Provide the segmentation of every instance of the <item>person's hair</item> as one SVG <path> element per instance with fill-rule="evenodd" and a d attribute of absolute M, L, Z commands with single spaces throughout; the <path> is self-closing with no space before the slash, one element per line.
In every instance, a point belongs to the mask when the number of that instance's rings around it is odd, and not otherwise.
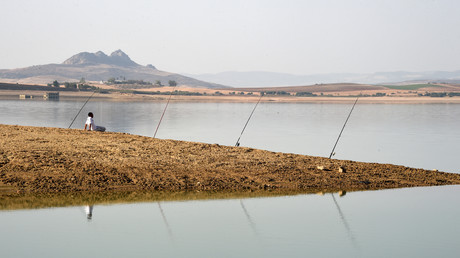
<path fill-rule="evenodd" d="M 89 111 L 88 116 L 93 117 L 93 113 L 91 111 L 90 113 Z"/>

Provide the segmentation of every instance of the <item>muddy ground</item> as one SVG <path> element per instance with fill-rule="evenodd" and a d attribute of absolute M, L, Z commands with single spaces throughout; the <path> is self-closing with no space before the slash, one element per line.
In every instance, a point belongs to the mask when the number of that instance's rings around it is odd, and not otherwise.
<path fill-rule="evenodd" d="M 460 174 L 445 173 L 388 164 L 366 163 L 342 160 L 331 160 L 326 158 L 273 152 L 241 147 L 233 147 L 210 144 L 157 139 L 121 133 L 102 132 L 89 132 L 84 130 L 0 125 L 0 193 L 39 193 L 89 191 L 136 190 L 188 191 L 205 190 L 233 191 L 278 190 L 325 191 L 383 189 L 390 188 L 460 184 Z"/>

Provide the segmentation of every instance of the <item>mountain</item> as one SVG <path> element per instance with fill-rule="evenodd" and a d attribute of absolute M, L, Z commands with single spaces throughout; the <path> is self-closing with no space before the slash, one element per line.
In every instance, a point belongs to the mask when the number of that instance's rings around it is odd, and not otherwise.
<path fill-rule="evenodd" d="M 62 82 L 72 82 L 79 81 L 83 78 L 88 81 L 106 81 L 110 78 L 124 78 L 127 80 L 142 80 L 154 83 L 158 80 L 162 82 L 166 86 L 170 80 L 176 81 L 178 85 L 194 87 L 211 88 L 226 88 L 227 86 L 203 81 L 178 74 L 158 70 L 152 65 L 142 66 L 131 60 L 127 54 L 120 50 L 118 50 L 108 55 L 100 51 L 95 53 L 83 52 L 77 54 L 69 58 L 60 64 L 54 64 L 38 65 L 24 68 L 10 69 L 4 69 L 0 70 L 0 80 L 6 82 L 29 83 L 49 83 L 55 80 Z M 152 87 L 147 85 L 143 87 Z"/>
<path fill-rule="evenodd" d="M 128 55 L 126 55 L 122 50 L 118 50 L 113 52 L 109 57 L 101 51 L 95 53 L 83 52 L 75 55 L 63 62 L 63 64 L 70 65 L 90 65 L 105 64 L 126 67 L 136 67 L 140 66 L 140 65 L 131 60 Z"/>
<path fill-rule="evenodd" d="M 284 73 L 264 72 L 259 71 L 251 72 L 225 72 L 213 74 L 187 74 L 187 76 L 201 80 L 237 87 L 269 87 L 284 86 L 307 85 L 326 83 L 351 83 L 374 84 L 389 84 L 401 82 L 418 82 L 422 83 L 433 82 L 455 82 L 460 80 L 460 70 L 448 72 L 444 71 L 416 72 L 407 72 L 403 71 L 393 72 L 380 72 L 368 74 L 340 73 L 319 74 L 305 75 L 296 75 Z"/>

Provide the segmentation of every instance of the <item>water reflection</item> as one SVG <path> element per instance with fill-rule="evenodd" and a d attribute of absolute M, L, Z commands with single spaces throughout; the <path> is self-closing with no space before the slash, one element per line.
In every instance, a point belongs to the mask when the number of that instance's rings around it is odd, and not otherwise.
<path fill-rule="evenodd" d="M 148 202 L 173 201 L 195 200 L 214 199 L 234 199 L 245 198 L 268 197 L 288 195 L 294 195 L 317 192 L 314 190 L 309 191 L 289 190 L 275 190 L 269 191 L 261 190 L 259 191 L 194 191 L 196 192 L 180 191 L 175 192 L 167 191 L 123 191 L 101 192 L 96 193 L 88 192 L 56 193 L 38 193 L 34 194 L 20 193 L 0 193 L 0 210 L 34 209 L 54 207 L 77 206 L 85 206 L 91 207 L 97 204 L 116 204 L 125 203 Z"/>
<path fill-rule="evenodd" d="M 306 194 L 286 196 L 267 195 L 262 198 L 246 198 L 239 194 L 219 195 L 225 199 L 204 199 L 205 194 L 192 195 L 177 192 L 170 200 L 148 200 L 144 197 L 165 198 L 163 194 L 151 195 L 136 193 L 123 194 L 129 199 L 145 201 L 120 205 L 115 202 L 97 202 L 94 196 L 77 197 L 83 202 L 74 207 L 32 210 L 0 211 L 0 247 L 3 257 L 39 257 L 84 256 L 90 253 L 94 256 L 111 257 L 291 257 L 458 257 L 460 250 L 457 242 L 460 236 L 460 224 L 456 222 L 460 213 L 460 186 L 447 186 L 359 192 L 333 191 L 322 195 Z M 179 196 L 187 196 L 189 201 L 177 201 Z M 91 223 L 81 219 L 91 213 Z M 41 237 L 45 231 L 47 238 Z M 82 245 L 86 248 L 73 248 Z M 93 216 L 96 210 L 97 218 Z"/>
<path fill-rule="evenodd" d="M 339 214 L 341 221 L 345 228 L 347 232 L 347 234 L 353 246 L 356 250 L 359 250 L 359 248 L 355 237 L 352 230 L 351 229 L 349 224 L 346 219 L 344 214 L 332 192 L 331 194 L 332 198 Z M 341 198 L 342 197 L 346 195 L 346 191 L 339 191 L 338 194 Z"/>
<path fill-rule="evenodd" d="M 86 206 L 85 207 L 85 211 L 87 218 L 88 221 L 91 221 L 92 220 L 93 210 L 93 205 L 88 205 Z"/>
<path fill-rule="evenodd" d="M 159 201 L 158 203 L 158 206 L 164 223 L 167 229 L 169 237 L 172 242 L 174 242 L 174 239 L 172 230 L 170 224 L 169 224 L 165 214 L 161 205 Z"/>
<path fill-rule="evenodd" d="M 250 215 L 243 202 L 244 201 L 240 199 L 240 203 L 246 217 L 248 221 L 251 228 L 255 235 L 258 235 L 255 223 L 254 222 Z"/>

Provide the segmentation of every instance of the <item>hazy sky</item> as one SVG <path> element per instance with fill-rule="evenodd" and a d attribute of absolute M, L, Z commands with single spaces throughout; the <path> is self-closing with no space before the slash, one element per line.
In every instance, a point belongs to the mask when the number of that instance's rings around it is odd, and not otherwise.
<path fill-rule="evenodd" d="M 136 62 L 143 65 L 152 64 L 161 70 L 186 73 L 213 73 L 227 71 L 266 71 L 302 74 L 341 72 L 367 73 L 381 71 L 398 71 L 460 70 L 460 1 L 454 0 L 236 0 L 167 0 L 161 1 L 149 0 L 39 0 L 0 0 L 0 69 L 24 67 L 38 64 L 59 63 L 80 51 L 95 52 L 100 50 L 108 54 L 120 48 Z"/>

